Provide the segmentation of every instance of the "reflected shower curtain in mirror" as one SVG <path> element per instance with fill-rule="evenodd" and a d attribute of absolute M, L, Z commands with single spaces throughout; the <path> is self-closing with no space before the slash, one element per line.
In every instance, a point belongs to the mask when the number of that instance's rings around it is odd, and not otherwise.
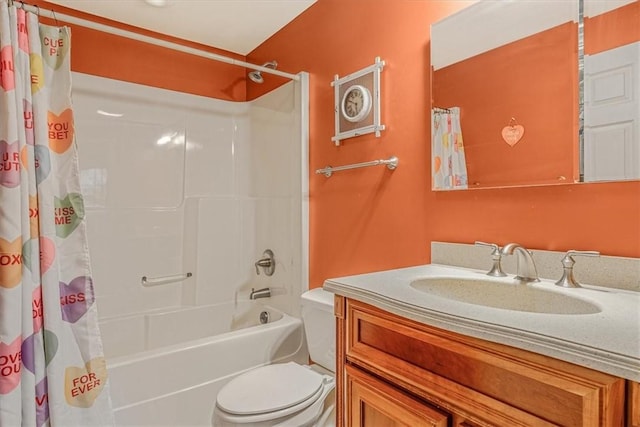
<path fill-rule="evenodd" d="M 467 172 L 463 141 L 460 120 L 460 110 L 457 106 L 447 109 L 433 108 L 432 113 L 433 125 L 432 136 L 432 186 L 434 190 L 455 189 L 467 189 Z"/>
<path fill-rule="evenodd" d="M 107 385 L 107 374 L 97 322 L 97 312 L 93 290 L 85 229 L 83 199 L 80 191 L 71 102 L 70 29 L 39 25 L 38 17 L 2 0 L 0 4 L 0 186 L 0 426 L 79 426 L 114 425 Z"/>

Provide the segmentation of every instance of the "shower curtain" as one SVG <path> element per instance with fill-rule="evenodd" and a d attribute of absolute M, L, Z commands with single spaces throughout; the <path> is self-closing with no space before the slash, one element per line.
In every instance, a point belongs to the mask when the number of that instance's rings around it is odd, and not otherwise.
<path fill-rule="evenodd" d="M 432 171 L 433 189 L 437 190 L 454 189 L 467 189 L 467 170 L 461 129 L 460 118 L 460 107 L 453 107 L 445 110 L 436 108 L 432 110 L 433 125 L 432 152 Z"/>
<path fill-rule="evenodd" d="M 107 371 L 97 324 L 97 314 L 91 276 L 85 229 L 83 199 L 80 191 L 71 102 L 70 45 L 70 29 L 38 24 L 38 17 L 1 0 L 0 21 L 0 216 L 0 426 L 85 426 L 113 424 L 111 405 L 107 385 Z"/>

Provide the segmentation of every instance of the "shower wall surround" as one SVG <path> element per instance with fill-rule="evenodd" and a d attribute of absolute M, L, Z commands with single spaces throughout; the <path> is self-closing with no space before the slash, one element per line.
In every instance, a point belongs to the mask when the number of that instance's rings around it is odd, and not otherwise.
<path fill-rule="evenodd" d="M 76 113 L 75 122 L 95 286 L 101 319 L 179 306 L 211 304 L 248 298 L 251 288 L 271 287 L 273 296 L 269 303 L 289 313 L 298 314 L 298 296 L 307 286 L 307 239 L 305 230 L 307 183 L 306 134 L 302 102 L 305 83 L 291 82 L 251 102 L 236 103 L 197 96 L 75 73 L 73 99 Z M 277 263 L 274 276 L 256 275 L 254 263 L 268 247 L 274 251 Z M 191 272 L 193 277 L 181 282 L 145 288 L 140 283 L 141 276 L 152 278 Z"/>

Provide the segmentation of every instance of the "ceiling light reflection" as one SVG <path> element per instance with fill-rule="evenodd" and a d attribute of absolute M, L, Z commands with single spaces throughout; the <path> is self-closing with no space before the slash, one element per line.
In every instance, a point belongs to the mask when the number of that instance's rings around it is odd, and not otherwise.
<path fill-rule="evenodd" d="M 145 0 L 145 4 L 146 3 L 149 5 L 156 7 L 163 7 L 167 5 L 167 1 L 165 0 Z"/>
<path fill-rule="evenodd" d="M 117 113 L 113 113 L 98 109 L 96 112 L 101 115 L 109 117 L 123 117 L 124 115 L 125 114 Z"/>
<path fill-rule="evenodd" d="M 183 145 L 185 142 L 185 135 L 181 133 L 177 132 L 172 133 L 163 135 L 157 139 L 156 144 L 159 146 L 168 145 L 166 144 L 172 143 L 172 145 Z"/>

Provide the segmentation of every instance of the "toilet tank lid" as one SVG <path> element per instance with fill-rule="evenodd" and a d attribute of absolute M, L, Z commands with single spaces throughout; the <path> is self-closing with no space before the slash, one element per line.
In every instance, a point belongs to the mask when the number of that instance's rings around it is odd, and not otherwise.
<path fill-rule="evenodd" d="M 333 312 L 334 300 L 334 294 L 321 288 L 315 288 L 310 290 L 303 293 L 301 297 L 303 307 L 307 306 L 311 306 L 317 309 L 326 311 Z"/>

